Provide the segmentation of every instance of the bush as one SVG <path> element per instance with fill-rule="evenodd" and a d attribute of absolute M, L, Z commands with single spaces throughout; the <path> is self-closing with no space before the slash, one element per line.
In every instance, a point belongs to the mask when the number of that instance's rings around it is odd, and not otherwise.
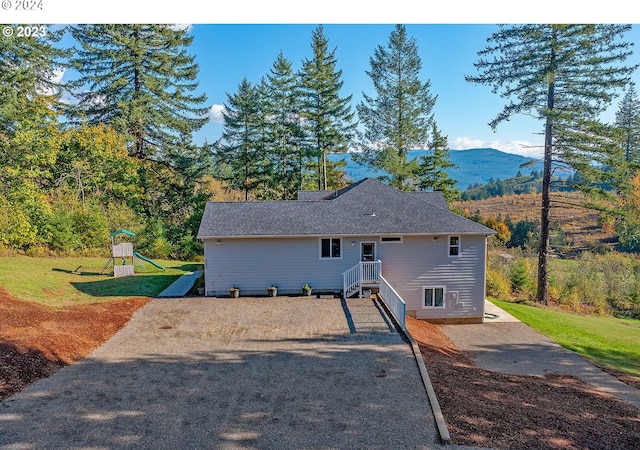
<path fill-rule="evenodd" d="M 577 265 L 569 270 L 556 271 L 556 277 L 560 280 L 558 284 L 561 294 L 558 300 L 560 304 L 566 305 L 580 311 L 589 313 L 622 315 L 628 317 L 634 317 L 636 312 L 640 313 L 640 260 L 636 257 L 615 252 L 611 252 L 604 254 L 595 254 L 586 251 L 581 257 Z"/>
<path fill-rule="evenodd" d="M 74 231 L 74 227 L 72 214 L 64 208 L 55 208 L 49 224 L 49 231 L 51 236 L 49 240 L 49 248 L 55 252 L 67 252 L 75 249 L 79 245 L 79 241 Z"/>
<path fill-rule="evenodd" d="M 109 243 L 109 232 L 107 226 L 107 220 L 98 207 L 87 207 L 89 208 L 76 210 L 73 214 L 73 223 L 74 231 L 78 238 L 80 244 L 80 248 L 86 249 L 99 248 L 105 248 Z"/>
<path fill-rule="evenodd" d="M 519 259 L 511 266 L 510 273 L 510 282 L 511 290 L 516 293 L 526 293 L 530 291 L 532 287 L 532 281 L 530 275 L 530 268 L 527 259 Z"/>
<path fill-rule="evenodd" d="M 489 258 L 486 277 L 486 294 L 491 297 L 504 300 L 511 300 L 511 295 L 510 282 L 508 274 L 508 265 L 498 257 L 493 256 Z"/>

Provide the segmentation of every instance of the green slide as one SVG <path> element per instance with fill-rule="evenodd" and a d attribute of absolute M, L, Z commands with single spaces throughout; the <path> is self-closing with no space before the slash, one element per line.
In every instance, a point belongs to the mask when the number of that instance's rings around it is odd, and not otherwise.
<path fill-rule="evenodd" d="M 148 258 L 144 256 L 139 253 L 134 251 L 133 254 L 136 257 L 151 264 L 156 267 L 163 270 L 163 271 L 167 271 L 166 270 L 163 266 Z"/>

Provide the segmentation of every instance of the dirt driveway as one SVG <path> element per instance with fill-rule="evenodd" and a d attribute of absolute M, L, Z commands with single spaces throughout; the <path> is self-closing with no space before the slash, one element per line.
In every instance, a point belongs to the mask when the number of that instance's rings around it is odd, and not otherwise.
<path fill-rule="evenodd" d="M 214 298 L 156 299 L 136 312 L 127 326 L 93 354 L 0 403 L 0 449 L 90 448 L 219 449 L 440 448 L 432 412 L 410 348 L 371 300 L 352 300 L 278 297 L 274 298 L 218 299 Z"/>

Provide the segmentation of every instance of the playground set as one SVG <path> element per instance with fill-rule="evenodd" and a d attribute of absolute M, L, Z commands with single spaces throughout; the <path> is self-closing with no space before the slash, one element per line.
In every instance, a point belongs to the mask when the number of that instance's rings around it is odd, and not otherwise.
<path fill-rule="evenodd" d="M 131 276 L 135 274 L 134 266 L 137 265 L 144 271 L 148 270 L 145 264 L 146 262 L 166 272 L 165 267 L 133 250 L 133 238 L 136 234 L 125 229 L 120 229 L 110 234 L 112 242 L 112 254 L 100 273 L 103 274 L 110 265 L 113 265 L 113 273 L 114 277 L 118 277 Z M 117 263 L 118 259 L 121 263 Z"/>

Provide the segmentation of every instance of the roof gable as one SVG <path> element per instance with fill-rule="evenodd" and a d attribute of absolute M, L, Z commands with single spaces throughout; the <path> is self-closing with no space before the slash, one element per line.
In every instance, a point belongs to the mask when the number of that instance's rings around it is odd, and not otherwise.
<path fill-rule="evenodd" d="M 403 192 L 374 179 L 366 178 L 343 189 L 329 193 L 320 190 L 315 194 L 304 194 L 294 201 L 207 202 L 198 234 L 198 238 L 233 237 L 311 236 L 332 235 L 437 234 L 495 234 L 493 230 L 457 215 L 449 210 L 440 194 Z"/>

